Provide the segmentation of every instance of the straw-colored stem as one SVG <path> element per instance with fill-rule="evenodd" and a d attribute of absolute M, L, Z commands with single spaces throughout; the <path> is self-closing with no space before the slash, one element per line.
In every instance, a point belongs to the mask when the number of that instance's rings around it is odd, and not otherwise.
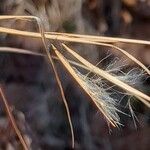
<path fill-rule="evenodd" d="M 62 54 L 53 46 L 53 50 L 54 50 L 57 56 L 65 67 L 77 82 L 84 90 L 91 98 L 94 103 L 98 108 L 104 115 L 109 122 L 114 126 L 116 126 L 114 122 L 112 122 L 112 121 L 105 113 L 102 107 L 99 106 L 95 100 L 93 100 L 93 98 L 87 91 L 84 86 L 84 83 L 83 82 L 78 76 L 72 68 L 68 62 Z"/>
<path fill-rule="evenodd" d="M 64 35 L 56 35 L 44 34 L 46 39 L 55 40 L 63 41 L 74 42 L 87 44 L 91 44 L 100 46 L 104 46 L 112 48 L 118 50 L 125 55 L 130 59 L 140 66 L 150 75 L 150 70 L 142 63 L 130 54 L 124 50 L 118 47 L 111 44 L 104 43 L 98 42 L 93 41 L 89 39 L 77 38 L 71 37 L 73 38 L 62 36 Z M 28 36 L 37 38 L 41 38 L 41 34 L 33 32 L 22 31 L 13 29 L 6 28 L 0 27 L 0 32 L 12 34 L 24 36 Z"/>
<path fill-rule="evenodd" d="M 38 52 L 34 52 L 26 49 L 19 48 L 5 47 L 0 47 L 0 52 L 15 53 L 22 54 L 31 55 L 35 56 L 46 57 L 46 55 Z M 69 63 L 73 65 L 84 69 L 88 71 L 90 71 L 89 68 L 84 65 L 81 64 L 71 60 L 68 60 Z M 59 62 L 59 58 L 55 56 L 51 55 L 53 59 L 58 60 Z"/>
<path fill-rule="evenodd" d="M 102 36 L 88 35 L 74 34 L 66 33 L 50 32 L 45 32 L 45 34 L 54 35 L 61 36 L 59 35 L 65 36 L 71 38 L 80 38 L 93 41 L 95 42 L 108 43 L 119 43 L 117 42 L 121 43 L 136 44 L 150 45 L 150 41 L 142 40 L 130 39 L 124 38 L 110 37 Z"/>
<path fill-rule="evenodd" d="M 136 89 L 121 81 L 116 78 L 105 71 L 97 67 L 96 67 L 82 57 L 68 47 L 64 44 L 62 44 L 65 49 L 77 59 L 86 66 L 93 72 L 94 72 L 102 77 L 107 80 L 121 88 L 134 95 L 137 97 L 140 97 L 145 100 L 150 102 L 150 97 Z"/>
<path fill-rule="evenodd" d="M 48 43 L 47 45 L 45 34 L 43 25 L 40 19 L 41 18 L 39 18 L 35 16 L 11 16 L 7 15 L 5 16 L 0 16 L 0 20 L 18 19 L 22 20 L 33 21 L 33 20 L 36 21 L 37 24 L 39 29 L 40 34 L 39 37 L 41 38 L 43 45 L 45 49 L 46 54 L 48 59 L 47 59 L 53 70 L 55 75 L 56 80 L 58 84 L 59 89 L 64 103 L 66 110 L 68 119 L 71 132 L 72 140 L 72 148 L 74 148 L 74 134 L 73 127 L 70 114 L 69 108 L 64 94 L 62 85 L 60 80 L 56 69 L 52 58 L 49 52 Z"/>
<path fill-rule="evenodd" d="M 97 36 L 87 35 L 71 34 L 63 33 L 51 32 L 47 32 L 47 34 L 53 35 L 52 34 L 57 36 L 60 35 L 58 36 L 62 35 L 63 37 L 66 36 L 70 38 L 70 37 L 72 38 L 76 37 L 74 38 L 82 38 L 93 41 L 108 43 L 118 43 L 116 42 L 128 43 L 139 44 L 150 45 L 150 41 L 140 40 L 131 39 L 121 38 L 108 37 L 102 36 Z M 0 20 L 17 19 L 27 20 L 31 20 L 33 19 L 39 22 L 40 20 L 41 19 L 35 16 L 17 16 L 13 15 L 15 16 L 11 15 L 0 15 Z"/>
<path fill-rule="evenodd" d="M 13 128 L 17 135 L 24 149 L 25 150 L 29 150 L 28 146 L 24 138 L 16 124 L 15 120 L 11 111 L 9 107 L 9 105 L 7 101 L 6 96 L 5 96 L 1 86 L 0 87 L 0 92 L 2 99 L 3 102 L 5 107 L 6 112 L 8 116 L 8 118 L 9 118 Z"/>

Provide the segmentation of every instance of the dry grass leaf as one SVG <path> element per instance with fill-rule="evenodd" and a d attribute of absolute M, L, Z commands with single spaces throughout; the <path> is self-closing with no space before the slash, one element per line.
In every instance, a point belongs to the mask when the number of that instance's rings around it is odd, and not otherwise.
<path fill-rule="evenodd" d="M 64 44 L 62 44 L 64 50 L 68 52 L 76 58 L 80 63 L 75 62 L 67 59 L 59 52 L 59 48 L 57 47 L 62 41 L 82 43 L 87 44 L 91 44 L 100 46 L 104 46 L 118 50 L 134 62 L 143 69 L 146 73 L 150 75 L 150 71 L 147 67 L 134 57 L 128 53 L 124 50 L 112 44 L 119 43 L 129 43 L 139 44 L 150 45 L 150 41 L 147 41 L 117 38 L 107 37 L 103 37 L 86 35 L 70 34 L 62 33 L 48 32 L 44 32 L 44 28 L 39 18 L 34 16 L 0 16 L 0 20 L 18 19 L 23 20 L 32 21 L 30 20 L 35 20 L 38 25 L 40 33 L 30 32 L 17 30 L 8 28 L 0 27 L 0 32 L 10 34 L 25 36 L 30 37 L 41 38 L 45 49 L 48 62 L 52 67 L 58 83 L 59 87 L 65 106 L 70 126 L 72 137 L 72 147 L 74 147 L 74 137 L 73 128 L 72 124 L 69 110 L 68 105 L 63 92 L 63 89 L 53 62 L 51 54 L 49 52 L 48 42 L 47 39 L 50 40 L 50 44 L 53 44 L 52 47 L 58 57 L 54 59 L 59 59 L 65 67 L 78 83 L 91 98 L 93 102 L 103 114 L 109 123 L 116 127 L 120 125 L 120 119 L 118 113 L 123 113 L 117 107 L 118 101 L 110 96 L 111 95 L 103 85 L 102 78 L 123 89 L 132 95 L 136 97 L 146 105 L 150 108 L 150 97 L 142 92 L 129 85 L 135 83 L 134 79 L 139 77 L 136 73 L 132 74 L 132 70 L 123 76 L 116 76 L 113 74 L 113 70 L 110 65 L 106 70 L 104 70 L 93 65 L 74 51 L 68 47 Z M 87 74 L 83 75 L 80 71 L 70 65 L 72 64 L 76 66 L 81 67 L 94 73 L 99 78 L 90 78 Z M 27 51 L 29 50 L 24 50 L 20 51 L 20 49 L 15 49 L 9 48 L 6 52 L 11 52 L 28 54 L 33 55 L 45 56 L 46 55 Z M 4 48 L 0 48 L 0 51 L 4 51 Z"/>

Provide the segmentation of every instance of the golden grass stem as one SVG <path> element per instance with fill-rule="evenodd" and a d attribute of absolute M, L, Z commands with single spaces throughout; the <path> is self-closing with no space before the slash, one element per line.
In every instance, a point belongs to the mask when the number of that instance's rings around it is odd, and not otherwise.
<path fill-rule="evenodd" d="M 149 102 L 150 102 L 150 97 L 136 89 L 121 81 L 116 78 L 105 71 L 97 67 L 96 67 L 82 57 L 68 47 L 64 44 L 62 44 L 65 49 L 77 59 L 87 67 L 93 72 L 94 72 L 102 77 L 107 80 L 121 88 L 130 93 L 136 96 L 136 97 L 140 97 L 145 100 Z"/>
<path fill-rule="evenodd" d="M 15 53 L 22 54 L 31 55 L 35 56 L 46 57 L 46 55 L 38 52 L 34 52 L 26 49 L 19 48 L 5 47 L 0 47 L 0 52 Z M 68 60 L 69 63 L 73 65 L 84 69 L 90 71 L 89 68 L 81 64 L 71 60 Z M 51 55 L 53 59 L 58 60 L 59 62 L 59 58 L 55 56 Z"/>
<path fill-rule="evenodd" d="M 72 42 L 82 43 L 87 44 L 91 44 L 100 46 L 104 46 L 109 47 L 115 49 L 119 51 L 125 55 L 130 59 L 140 66 L 142 68 L 150 75 L 150 70 L 142 63 L 130 54 L 124 50 L 118 47 L 111 44 L 104 43 L 100 42 L 93 41 L 89 39 L 87 41 L 87 39 L 70 37 L 66 37 L 62 35 L 60 35 L 44 34 L 46 39 L 55 40 L 63 41 Z M 22 31 L 14 29 L 4 28 L 5 27 L 0 27 L 0 32 L 11 34 L 19 35 L 23 36 L 27 36 L 37 38 L 41 38 L 41 34 L 33 32 Z M 148 44 L 147 41 L 146 43 Z M 136 41 L 138 41 L 137 39 Z M 150 45 L 150 42 L 149 43 Z"/>
<path fill-rule="evenodd" d="M 64 36 L 71 38 L 81 38 L 92 41 L 96 42 L 109 43 L 119 43 L 117 42 L 126 43 L 139 44 L 150 45 L 150 41 L 142 40 L 129 39 L 125 38 L 119 38 L 111 37 L 99 36 L 85 35 L 73 34 L 63 33 L 51 32 L 47 32 L 44 34 L 53 35 L 60 36 L 62 35 L 64 39 L 66 37 Z M 33 20 L 33 19 L 37 21 L 37 23 L 42 22 L 39 20 L 41 19 L 35 16 L 17 16 L 13 15 L 15 16 L 9 15 L 0 15 L 0 20 L 7 20 L 14 19 L 29 20 L 27 21 Z M 72 42 L 74 42 L 73 40 Z"/>
<path fill-rule="evenodd" d="M 0 16 L 0 20 L 18 19 L 22 20 L 33 21 L 33 20 L 36 21 L 37 25 L 38 25 L 39 31 L 40 32 L 39 37 L 41 38 L 43 45 L 45 49 L 46 54 L 48 59 L 47 59 L 49 64 L 50 64 L 54 72 L 55 77 L 60 91 L 62 97 L 66 110 L 68 119 L 71 132 L 72 140 L 72 148 L 74 148 L 74 134 L 73 127 L 72 123 L 69 109 L 64 93 L 62 85 L 60 80 L 56 69 L 52 58 L 50 54 L 48 48 L 49 50 L 47 43 L 46 44 L 46 39 L 43 25 L 40 19 L 41 18 L 39 18 L 35 16 L 13 16 L 5 15 L 7 16 L 3 15 L 5 16 Z"/>
<path fill-rule="evenodd" d="M 113 122 L 105 113 L 102 107 L 99 106 L 93 98 L 87 91 L 84 86 L 84 83 L 83 82 L 78 76 L 72 68 L 68 62 L 65 58 L 56 48 L 56 46 L 55 48 L 53 44 L 52 47 L 53 45 L 53 50 L 54 50 L 57 56 L 68 71 L 73 77 L 77 82 L 84 90 L 90 97 L 94 103 L 103 114 L 110 123 L 114 126 L 116 126 Z"/>
<path fill-rule="evenodd" d="M 25 150 L 29 150 L 29 148 L 24 138 L 16 124 L 15 120 L 11 111 L 9 107 L 9 105 L 7 101 L 6 96 L 5 96 L 1 86 L 0 87 L 0 92 L 2 99 L 3 102 L 5 107 L 6 112 L 8 116 L 8 118 L 9 118 L 13 128 L 17 135 L 24 149 Z"/>
<path fill-rule="evenodd" d="M 104 43 L 113 43 L 111 44 L 116 43 L 120 43 L 133 44 L 137 44 L 150 45 L 150 41 L 142 40 L 130 39 L 124 38 L 110 37 L 102 36 L 88 35 L 74 34 L 66 33 L 50 32 L 45 32 L 45 34 L 60 36 L 60 35 L 64 37 L 67 36 L 65 37 L 74 38 L 80 38 L 85 39 L 89 41 L 99 42 Z"/>

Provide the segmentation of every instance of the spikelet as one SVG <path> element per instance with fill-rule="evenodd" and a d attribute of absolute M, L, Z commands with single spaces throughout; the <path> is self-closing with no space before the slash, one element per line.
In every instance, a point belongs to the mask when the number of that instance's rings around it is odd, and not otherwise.
<path fill-rule="evenodd" d="M 77 68 L 73 67 L 73 68 L 78 76 L 83 82 L 84 83 L 83 85 L 87 92 L 92 96 L 94 101 L 102 108 L 106 116 L 117 126 L 121 124 L 120 122 L 120 118 L 118 113 L 126 114 L 120 110 L 118 109 L 119 105 L 120 99 L 114 97 L 115 94 L 120 92 L 115 90 L 115 93 L 114 91 L 113 86 L 107 84 L 107 81 L 103 80 L 99 75 L 98 77 L 95 73 L 92 77 L 87 76 L 89 75 L 89 73 L 85 74 L 85 75 L 80 72 Z M 138 68 L 134 68 L 130 70 L 126 73 L 121 70 L 127 65 L 124 61 L 123 65 L 117 65 L 120 64 L 120 60 L 122 63 L 122 60 L 114 59 L 105 67 L 105 70 L 120 80 L 132 86 L 134 86 L 133 85 L 137 87 L 139 85 L 144 74 L 144 71 Z M 128 102 L 129 107 L 131 112 L 132 115 L 133 113 L 130 103 Z M 126 94 L 128 93 L 123 93 Z"/>
<path fill-rule="evenodd" d="M 121 110 L 117 109 L 117 102 L 118 100 L 111 97 L 111 92 L 107 92 L 107 88 L 101 78 L 99 76 L 97 79 L 93 79 L 89 77 L 85 77 L 87 76 L 80 73 L 75 67 L 74 69 L 75 71 L 78 76 L 83 82 L 84 83 L 83 85 L 86 90 L 98 106 L 102 108 L 104 112 L 105 116 L 111 120 L 115 125 L 119 125 L 120 123 L 120 118 L 117 112 L 121 112 L 119 111 Z"/>
<path fill-rule="evenodd" d="M 146 95 L 137 90 L 137 89 L 133 88 L 133 84 L 135 86 L 139 79 L 139 81 L 140 81 L 143 74 L 141 70 L 139 69 L 140 73 L 138 72 L 136 68 L 131 70 L 126 73 L 120 70 L 122 69 L 124 65 L 120 66 L 119 65 L 117 70 L 115 66 L 112 62 L 107 66 L 105 70 L 102 70 L 102 69 L 92 65 L 92 64 L 76 53 L 69 48 L 64 44 L 62 44 L 67 51 L 71 54 L 78 60 L 84 64 L 87 68 L 89 68 L 90 72 L 94 73 L 94 77 L 88 77 L 89 73 L 87 74 L 82 74 L 78 69 L 71 66 L 66 58 L 53 46 L 53 48 L 57 56 L 65 67 L 78 83 L 91 98 L 91 99 L 98 108 L 103 114 L 109 123 L 116 127 L 118 127 L 121 123 L 120 124 L 120 119 L 118 113 L 125 113 L 118 109 L 118 105 L 120 101 L 119 99 L 115 99 L 113 95 L 113 91 L 112 88 L 114 86 L 118 86 L 126 91 L 124 94 L 137 97 L 141 101 L 147 105 L 149 108 L 149 97 Z M 113 86 L 110 86 L 106 83 L 109 83 L 110 81 Z M 133 114 L 131 110 L 131 115 Z"/>

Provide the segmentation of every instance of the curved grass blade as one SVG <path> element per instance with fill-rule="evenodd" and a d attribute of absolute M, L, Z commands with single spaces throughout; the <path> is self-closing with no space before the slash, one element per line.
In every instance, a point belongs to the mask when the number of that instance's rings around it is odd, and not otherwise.
<path fill-rule="evenodd" d="M 53 61 L 48 49 L 49 49 L 46 42 L 46 36 L 45 38 L 44 28 L 41 22 L 40 18 L 39 18 L 35 16 L 15 16 L 3 15 L 5 16 L 0 16 L 0 20 L 14 19 L 27 20 L 27 21 L 29 20 L 30 21 L 35 20 L 38 25 L 39 30 L 40 34 L 40 38 L 41 38 L 46 52 L 49 64 L 51 65 L 55 75 L 56 79 L 57 82 L 59 87 L 62 98 L 66 109 L 68 119 L 70 127 L 71 134 L 72 138 L 72 148 L 74 148 L 74 134 L 73 127 L 71 119 L 70 111 L 68 105 L 64 94 L 62 85 L 60 80 L 56 69 Z"/>

